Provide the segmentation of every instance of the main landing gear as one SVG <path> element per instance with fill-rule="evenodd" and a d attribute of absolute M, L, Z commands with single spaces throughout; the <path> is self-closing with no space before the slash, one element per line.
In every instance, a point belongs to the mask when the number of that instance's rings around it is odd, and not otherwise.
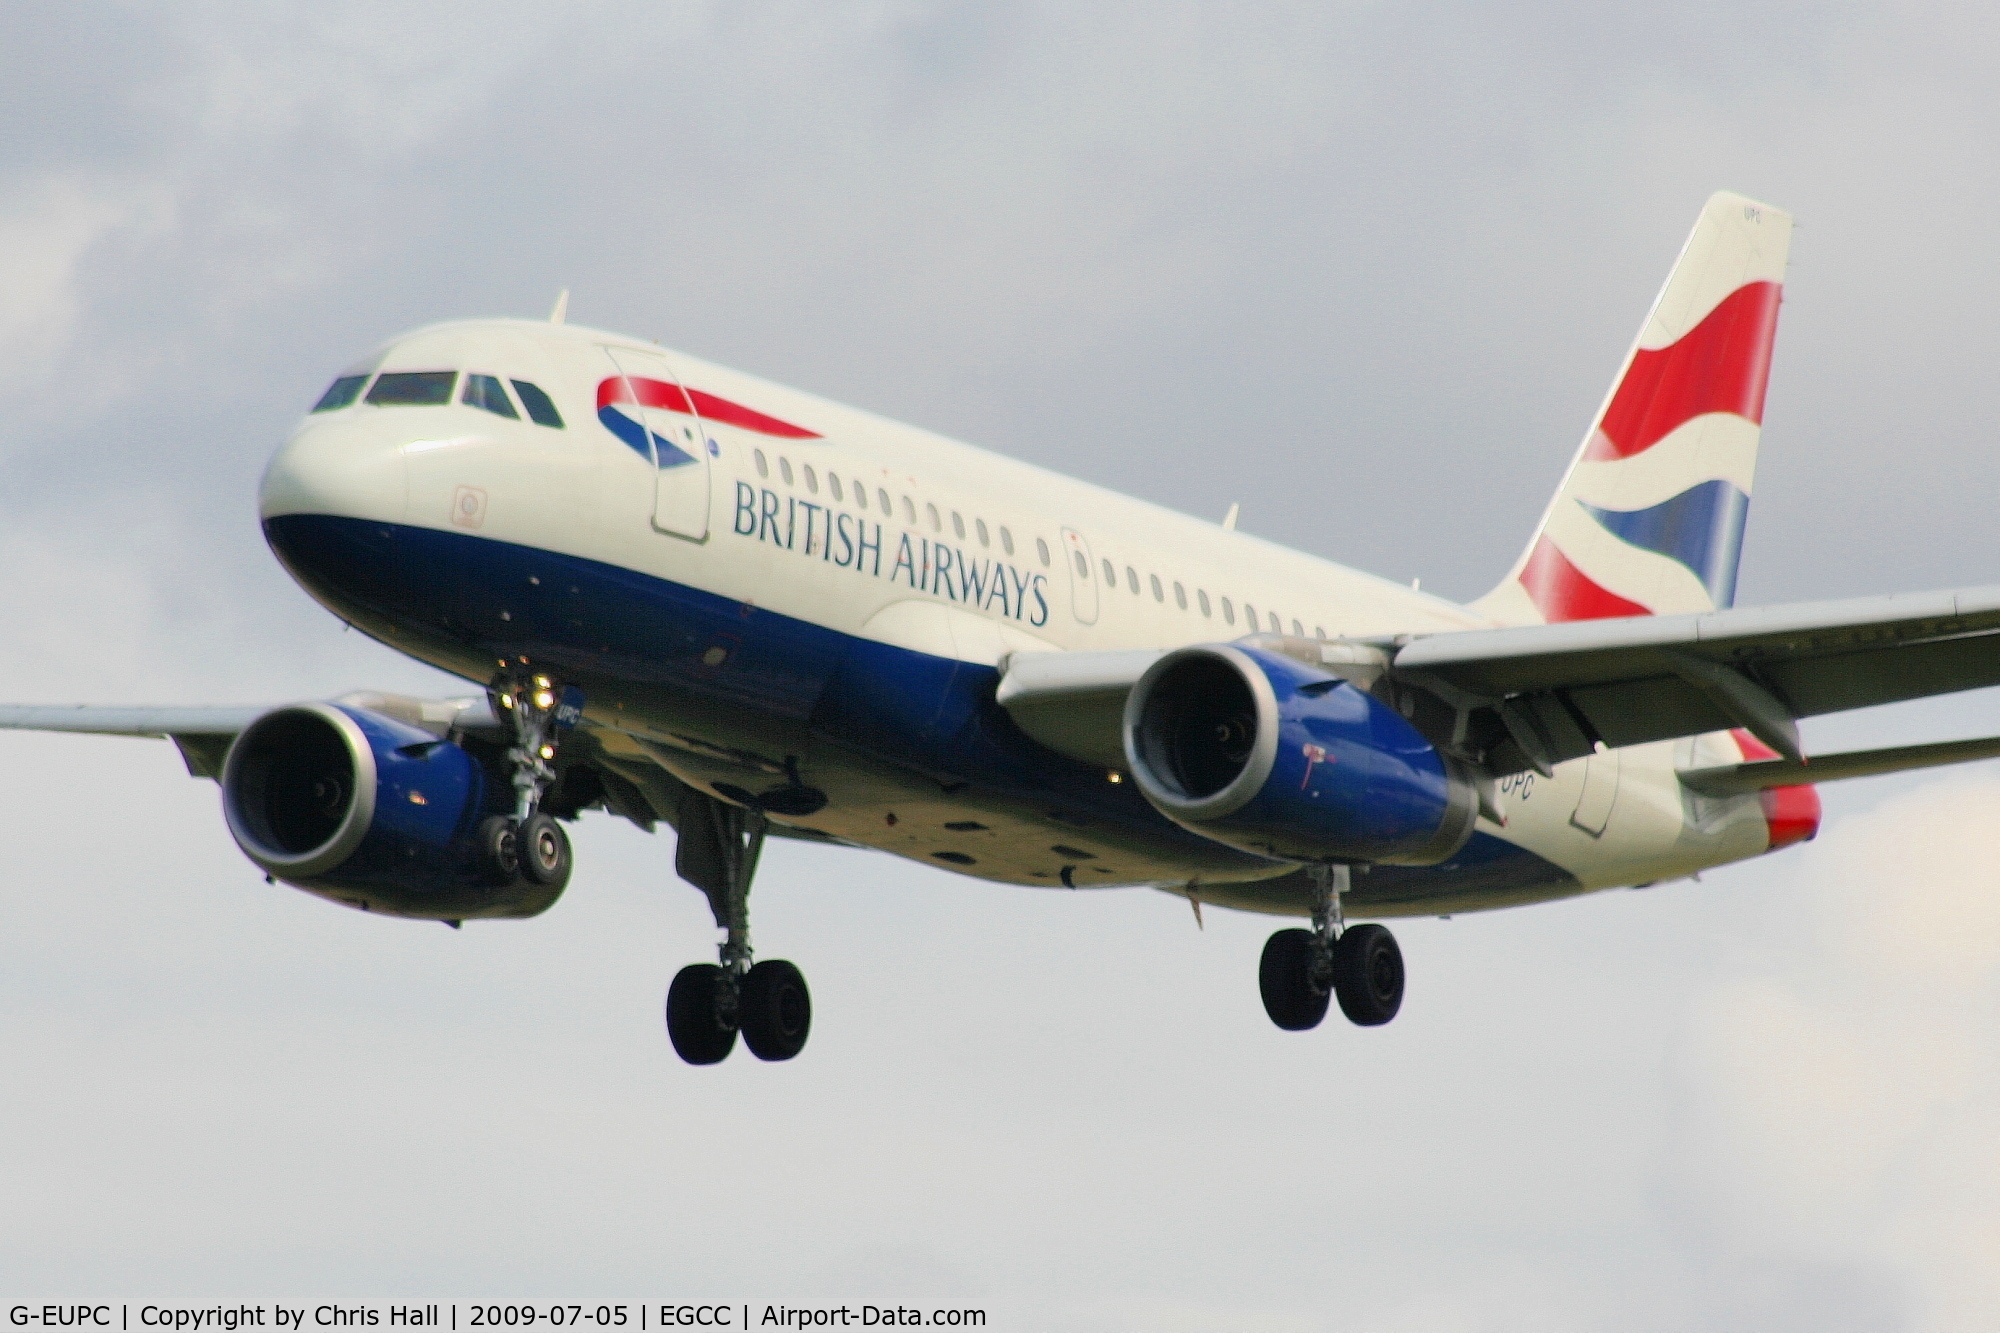
<path fill-rule="evenodd" d="M 1343 924 L 1342 897 L 1349 887 L 1352 869 L 1343 863 L 1310 866 L 1316 892 L 1311 929 L 1284 929 L 1271 936 L 1262 952 L 1259 979 L 1263 1002 L 1270 1019 L 1282 1030 L 1304 1030 L 1316 1027 L 1325 1016 L 1331 998 L 1338 998 L 1343 1013 L 1356 1025 L 1371 1026 L 1387 1023 L 1397 1014 L 1403 994 L 1405 974 L 1399 948 L 1390 932 L 1380 925 L 1366 924 L 1348 928 Z"/>
<path fill-rule="evenodd" d="M 764 811 L 730 804 L 689 788 L 680 804 L 676 871 L 707 894 L 717 926 L 726 932 L 718 964 L 693 964 L 681 970 L 670 987 L 666 1003 L 666 1023 L 673 1046 L 683 1060 L 696 1065 L 717 1064 L 731 1053 L 739 1031 L 754 1056 L 767 1061 L 789 1060 L 803 1049 L 810 1031 L 811 999 L 801 971 L 789 961 L 770 960 L 753 964 L 748 921 L 748 895 L 766 831 Z"/>
<path fill-rule="evenodd" d="M 559 891 L 565 886 L 572 870 L 572 853 L 566 833 L 557 822 L 538 807 L 556 775 L 552 763 L 559 743 L 558 712 L 563 706 L 574 707 L 548 677 L 523 671 L 498 677 L 491 688 L 497 714 L 511 723 L 516 741 L 507 753 L 516 800 L 513 816 L 495 815 L 483 820 L 477 832 L 479 853 L 489 876 L 497 884 L 509 884 L 520 878 Z"/>

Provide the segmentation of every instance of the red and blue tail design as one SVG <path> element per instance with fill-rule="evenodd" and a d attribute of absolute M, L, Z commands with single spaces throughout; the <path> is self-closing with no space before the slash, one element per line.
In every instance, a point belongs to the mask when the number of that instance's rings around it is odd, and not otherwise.
<path fill-rule="evenodd" d="M 1718 193 L 1707 202 L 1597 417 L 1533 538 L 1512 572 L 1476 606 L 1500 623 L 1517 624 L 1712 610 L 1733 604 L 1739 554 L 1753 481 L 1770 360 L 1791 229 L 1790 215 L 1734 194 Z"/>

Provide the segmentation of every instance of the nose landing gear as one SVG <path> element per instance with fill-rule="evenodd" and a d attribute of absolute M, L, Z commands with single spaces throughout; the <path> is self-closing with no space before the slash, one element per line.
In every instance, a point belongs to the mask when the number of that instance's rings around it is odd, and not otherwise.
<path fill-rule="evenodd" d="M 1281 1030 L 1305 1030 L 1317 1026 L 1335 997 L 1349 1020 L 1364 1027 L 1385 1024 L 1398 1013 L 1404 989 L 1405 974 L 1399 948 L 1389 930 L 1374 923 L 1345 928 L 1341 901 L 1351 882 L 1351 869 L 1348 865 L 1326 864 L 1309 867 L 1316 888 L 1312 928 L 1277 931 L 1267 942 L 1260 963 L 1259 985 L 1267 1015 Z"/>
<path fill-rule="evenodd" d="M 681 1059 L 697 1065 L 718 1063 L 732 1051 L 739 1030 L 752 1054 L 765 1061 L 790 1060 L 804 1048 L 812 1023 L 810 994 L 800 970 L 788 961 L 772 960 L 752 964 L 747 900 L 768 822 L 762 809 L 730 804 L 690 789 L 680 804 L 676 872 L 706 892 L 717 926 L 725 931 L 718 964 L 690 964 L 675 977 L 666 1000 L 666 1022 L 670 1039 Z"/>
<path fill-rule="evenodd" d="M 559 689 L 549 677 L 524 671 L 497 676 L 491 688 L 496 714 L 511 722 L 516 740 L 507 753 L 515 796 L 513 816 L 492 816 L 483 821 L 477 833 L 479 851 L 489 879 L 498 884 L 512 883 L 517 877 L 560 892 L 572 870 L 572 853 L 565 830 L 538 807 L 556 775 L 552 764 L 562 731 L 576 723 L 582 701 L 578 691 Z"/>

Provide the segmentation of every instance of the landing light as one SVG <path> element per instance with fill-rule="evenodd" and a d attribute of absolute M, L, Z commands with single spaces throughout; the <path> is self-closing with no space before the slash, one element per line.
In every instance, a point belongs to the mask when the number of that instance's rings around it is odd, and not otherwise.
<path fill-rule="evenodd" d="M 552 746 L 545 745 L 540 748 L 540 757 L 545 760 L 552 759 L 555 752 Z"/>
<path fill-rule="evenodd" d="M 554 696 L 550 691 L 545 688 L 538 691 L 534 696 L 535 706 L 541 709 L 547 709 L 553 706 Z"/>
<path fill-rule="evenodd" d="M 1110 771 L 1107 775 L 1108 781 L 1114 784 L 1119 784 L 1123 782 L 1123 775 L 1117 771 Z"/>
<path fill-rule="evenodd" d="M 513 708 L 514 702 L 510 693 L 502 693 L 500 696 L 501 707 L 508 709 Z"/>

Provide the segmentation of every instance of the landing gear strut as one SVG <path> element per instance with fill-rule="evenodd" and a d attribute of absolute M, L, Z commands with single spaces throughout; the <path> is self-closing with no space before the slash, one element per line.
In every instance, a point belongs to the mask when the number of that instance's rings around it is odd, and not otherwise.
<path fill-rule="evenodd" d="M 1342 901 L 1351 883 L 1351 868 L 1344 864 L 1318 864 L 1308 867 L 1316 889 L 1311 928 L 1278 931 L 1267 941 L 1260 964 L 1260 990 L 1268 1016 L 1282 1030 L 1305 1030 L 1318 1026 L 1334 997 L 1349 1020 L 1364 1027 L 1388 1023 L 1399 1009 L 1404 987 L 1404 970 L 1398 946 L 1388 929 L 1374 923 L 1345 928 Z"/>
<path fill-rule="evenodd" d="M 491 687 L 497 714 L 511 723 L 515 742 L 507 752 L 515 798 L 513 816 L 492 816 L 483 821 L 477 834 L 480 853 L 489 878 L 498 884 L 512 883 L 517 876 L 558 891 L 566 884 L 572 869 L 572 854 L 566 833 L 555 820 L 538 809 L 556 774 L 551 762 L 556 754 L 561 710 L 578 707 L 548 677 L 523 670 L 499 675 Z"/>
<path fill-rule="evenodd" d="M 678 973 L 667 996 L 666 1022 L 674 1050 L 689 1064 L 714 1064 L 728 1056 L 740 1031 L 753 1056 L 768 1061 L 789 1060 L 802 1050 L 810 1031 L 812 1002 L 800 969 L 782 959 L 752 963 L 747 900 L 768 823 L 763 810 L 730 804 L 690 789 L 680 804 L 676 870 L 707 894 L 717 926 L 725 932 L 717 964 L 693 964 Z"/>

